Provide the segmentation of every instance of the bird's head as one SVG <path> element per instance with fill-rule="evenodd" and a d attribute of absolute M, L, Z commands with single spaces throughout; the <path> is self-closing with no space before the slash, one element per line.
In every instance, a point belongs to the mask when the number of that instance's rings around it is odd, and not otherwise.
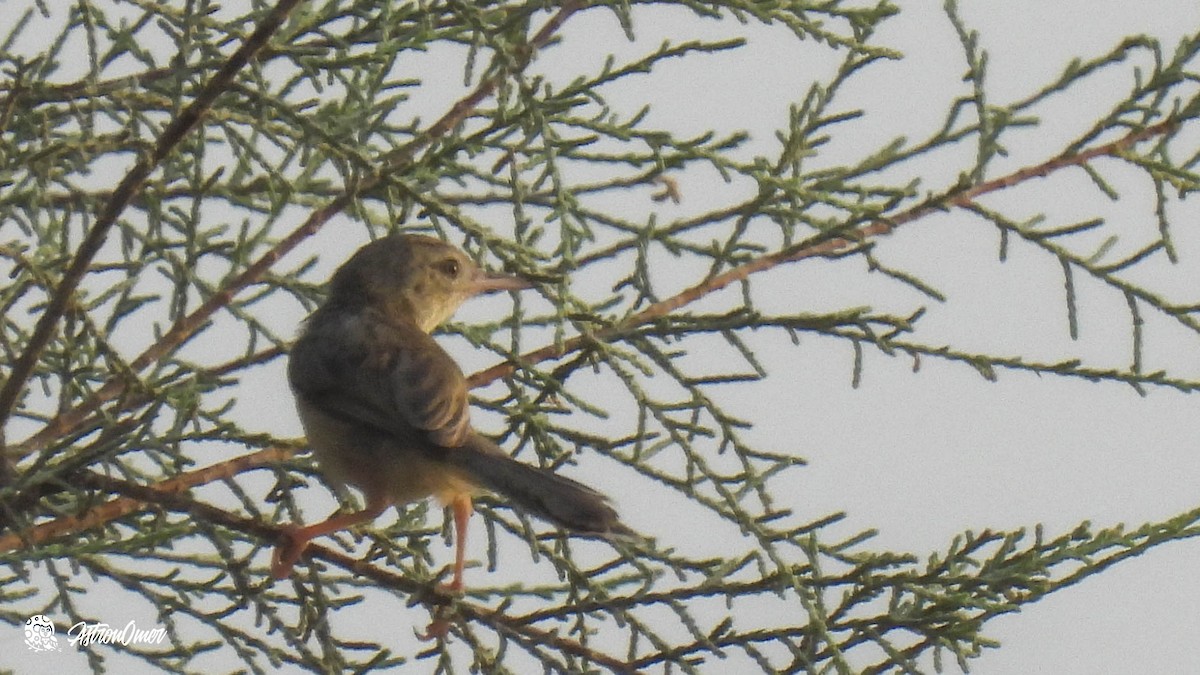
<path fill-rule="evenodd" d="M 518 290 L 531 287 L 530 282 L 519 277 L 486 272 L 477 265 L 459 249 L 432 237 L 410 234 L 394 234 L 364 246 L 339 268 L 331 281 L 330 302 L 350 306 L 369 306 L 397 319 L 411 318 L 424 332 L 430 332 L 452 315 L 463 302 L 474 295 L 503 290 Z"/>

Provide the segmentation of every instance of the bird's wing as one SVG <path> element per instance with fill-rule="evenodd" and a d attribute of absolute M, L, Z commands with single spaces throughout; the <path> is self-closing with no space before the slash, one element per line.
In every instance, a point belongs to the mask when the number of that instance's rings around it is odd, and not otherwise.
<path fill-rule="evenodd" d="M 289 379 L 296 393 L 331 416 L 376 428 L 402 438 L 417 436 L 431 445 L 453 448 L 462 445 L 470 434 L 468 391 L 463 374 L 449 355 L 428 335 L 415 326 L 400 325 L 361 313 L 345 313 L 338 315 L 316 316 L 291 352 L 288 369 Z"/>

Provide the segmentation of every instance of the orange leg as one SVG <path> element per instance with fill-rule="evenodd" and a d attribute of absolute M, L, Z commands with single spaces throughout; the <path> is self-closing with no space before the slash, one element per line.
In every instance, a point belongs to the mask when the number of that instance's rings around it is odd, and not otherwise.
<path fill-rule="evenodd" d="M 374 520 L 392 503 L 385 497 L 370 496 L 365 509 L 358 512 L 335 515 L 322 522 L 303 527 L 289 526 L 285 528 L 281 539 L 277 544 L 273 555 L 271 568 L 272 576 L 278 580 L 290 576 L 293 567 L 312 539 L 364 522 Z"/>
<path fill-rule="evenodd" d="M 441 587 L 444 592 L 455 594 L 460 593 L 464 587 L 463 576 L 465 565 L 465 550 L 468 522 L 472 512 L 472 502 L 469 494 L 464 493 L 455 496 L 451 504 L 453 511 L 455 531 L 455 562 L 451 584 Z M 433 610 L 433 618 L 425 633 L 417 635 L 423 640 L 445 639 L 451 625 L 450 614 L 452 610 L 449 605 L 440 605 Z"/>
<path fill-rule="evenodd" d="M 458 593 L 464 588 L 463 575 L 465 564 L 465 557 L 466 537 L 469 519 L 473 511 L 471 498 L 469 494 L 458 494 L 452 504 L 454 510 L 455 542 L 456 547 L 455 556 L 455 563 L 452 581 L 447 590 Z"/>

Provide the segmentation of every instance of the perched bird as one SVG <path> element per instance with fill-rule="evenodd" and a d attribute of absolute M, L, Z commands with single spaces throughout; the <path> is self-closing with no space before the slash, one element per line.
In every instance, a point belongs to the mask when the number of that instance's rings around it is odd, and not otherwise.
<path fill-rule="evenodd" d="M 465 535 L 473 495 L 489 490 L 508 498 L 515 507 L 575 533 L 610 538 L 633 537 L 603 494 L 554 472 L 517 462 L 471 427 L 466 380 L 460 368 L 429 334 L 471 296 L 485 292 L 529 288 L 525 279 L 484 272 L 459 249 L 431 237 L 399 233 L 361 247 L 333 276 L 327 300 L 313 313 L 289 357 L 288 376 L 308 439 L 322 470 L 333 481 L 362 489 L 367 504 L 361 512 L 336 515 L 319 524 L 288 528 L 274 551 L 272 573 L 277 578 L 287 577 L 311 539 L 375 518 L 392 505 L 401 505 L 433 496 L 454 511 L 456 554 L 451 591 L 462 590 Z"/>

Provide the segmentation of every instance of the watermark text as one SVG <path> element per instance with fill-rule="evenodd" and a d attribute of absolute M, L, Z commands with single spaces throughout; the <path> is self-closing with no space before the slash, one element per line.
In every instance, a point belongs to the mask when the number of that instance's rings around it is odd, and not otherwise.
<path fill-rule="evenodd" d="M 121 644 L 127 646 L 131 644 L 161 644 L 166 636 L 166 630 L 161 627 L 146 630 L 138 628 L 132 619 L 123 627 L 118 628 L 105 623 L 93 623 L 79 622 L 70 627 L 66 634 L 69 643 L 73 646 L 84 647 L 94 644 Z"/>

